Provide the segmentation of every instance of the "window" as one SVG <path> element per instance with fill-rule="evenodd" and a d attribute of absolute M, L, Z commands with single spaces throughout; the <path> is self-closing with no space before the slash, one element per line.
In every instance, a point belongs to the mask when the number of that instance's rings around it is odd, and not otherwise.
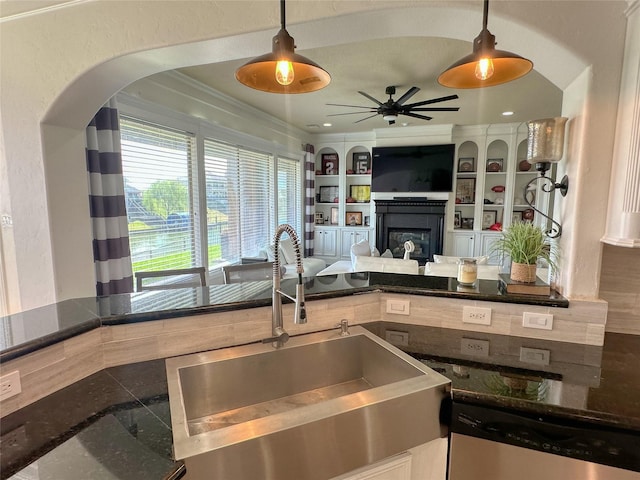
<path fill-rule="evenodd" d="M 150 123 L 125 115 L 121 115 L 122 156 L 133 271 L 173 269 L 204 265 L 212 269 L 239 262 L 241 258 L 258 256 L 263 248 L 270 243 L 278 223 L 290 223 L 304 239 L 301 229 L 302 215 L 301 166 L 298 160 L 208 137 L 200 136 Z M 203 151 L 202 159 L 197 158 L 197 151 Z"/>
<path fill-rule="evenodd" d="M 273 219 L 273 156 L 249 150 L 206 138 L 204 142 L 205 160 L 207 220 L 209 268 L 237 262 L 243 257 L 257 256 L 268 243 L 274 230 Z"/>
<path fill-rule="evenodd" d="M 301 226 L 302 210 L 301 201 L 301 166 L 299 161 L 280 157 L 278 160 L 278 171 L 277 175 L 278 191 L 278 219 L 277 224 L 289 223 L 302 237 L 303 233 Z"/>
<path fill-rule="evenodd" d="M 121 115 L 121 135 L 123 170 L 133 272 L 186 268 L 196 265 L 198 256 L 195 248 L 192 177 L 194 149 L 194 137 L 186 133 L 147 123 Z"/>

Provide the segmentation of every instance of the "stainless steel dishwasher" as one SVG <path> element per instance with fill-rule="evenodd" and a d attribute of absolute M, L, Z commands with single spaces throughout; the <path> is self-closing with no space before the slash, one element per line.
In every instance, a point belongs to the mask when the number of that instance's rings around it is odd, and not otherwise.
<path fill-rule="evenodd" d="M 565 420 L 543 415 L 528 414 L 462 403 L 454 403 L 452 409 L 451 439 L 449 463 L 449 480 L 640 480 L 640 435 L 630 431 L 605 428 L 584 422 Z"/>

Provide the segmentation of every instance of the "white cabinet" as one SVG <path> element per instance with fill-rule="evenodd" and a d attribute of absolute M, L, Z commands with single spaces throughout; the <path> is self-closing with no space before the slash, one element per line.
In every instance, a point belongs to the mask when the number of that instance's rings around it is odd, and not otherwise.
<path fill-rule="evenodd" d="M 455 232 L 457 233 L 453 233 L 453 251 L 451 255 L 461 257 L 470 257 L 474 256 L 475 248 L 475 236 L 473 232 L 461 233 Z"/>
<path fill-rule="evenodd" d="M 411 454 L 407 452 L 356 470 L 332 479 L 333 480 L 411 480 Z"/>
<path fill-rule="evenodd" d="M 478 235 L 480 236 L 480 247 L 478 252 L 478 256 L 483 255 L 489 256 L 489 261 L 487 262 L 491 265 L 497 265 L 501 267 L 501 271 L 505 271 L 506 260 L 503 254 L 492 253 L 493 244 L 502 237 L 500 233 L 492 234 L 483 234 Z"/>
<path fill-rule="evenodd" d="M 448 441 L 446 437 L 436 439 L 411 449 L 406 452 L 387 458 L 375 463 L 333 478 L 332 480 L 446 480 Z"/>
<path fill-rule="evenodd" d="M 338 255 L 337 244 L 337 229 L 316 227 L 315 229 L 314 244 L 314 256 L 336 257 Z"/>
<path fill-rule="evenodd" d="M 453 240 L 451 244 L 452 251 L 447 253 L 453 256 L 464 257 L 489 256 L 488 264 L 500 266 L 502 272 L 506 272 L 505 268 L 511 261 L 500 254 L 491 254 L 493 245 L 502 235 L 498 232 L 487 233 L 483 232 L 452 232 Z"/>
<path fill-rule="evenodd" d="M 352 245 L 359 242 L 363 240 L 369 241 L 370 232 L 369 229 L 357 228 L 345 228 L 341 230 L 341 256 L 346 258 L 350 258 L 350 250 Z"/>

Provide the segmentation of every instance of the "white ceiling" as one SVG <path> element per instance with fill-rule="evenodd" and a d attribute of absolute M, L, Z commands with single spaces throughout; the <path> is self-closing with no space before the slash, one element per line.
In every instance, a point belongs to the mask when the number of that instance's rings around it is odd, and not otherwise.
<path fill-rule="evenodd" d="M 380 115 L 359 123 L 353 123 L 371 114 L 328 116 L 332 114 L 358 111 L 354 108 L 327 106 L 327 103 L 368 106 L 374 106 L 372 102 L 356 92 L 363 91 L 382 102 L 386 101 L 385 88 L 391 85 L 396 86 L 395 100 L 413 85 L 421 89 L 408 103 L 456 94 L 461 98 L 433 106 L 460 106 L 459 112 L 435 112 L 428 114 L 434 118 L 430 121 L 401 116 L 393 128 L 402 128 L 403 121 L 413 125 L 438 124 L 456 124 L 463 125 L 517 122 L 559 115 L 561 111 L 562 91 L 535 70 L 518 80 L 502 85 L 483 89 L 455 90 L 440 86 L 437 82 L 437 76 L 452 63 L 471 52 L 471 42 L 429 37 L 394 37 L 396 38 L 370 40 L 357 43 L 297 51 L 320 65 L 332 75 L 331 84 L 318 92 L 294 95 L 271 94 L 251 89 L 239 83 L 234 76 L 235 70 L 249 59 L 183 68 L 180 72 L 222 93 L 261 110 L 310 133 L 357 132 L 388 126 Z M 506 117 L 501 114 L 505 111 L 514 111 L 514 116 Z M 332 122 L 332 127 L 322 127 L 324 122 Z M 478 32 L 469 32 L 470 39 Z M 267 44 L 264 53 L 271 49 Z"/>

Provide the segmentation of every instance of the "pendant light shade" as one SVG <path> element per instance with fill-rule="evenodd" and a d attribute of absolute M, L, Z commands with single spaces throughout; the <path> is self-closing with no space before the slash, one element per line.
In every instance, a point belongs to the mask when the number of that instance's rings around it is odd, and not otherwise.
<path fill-rule="evenodd" d="M 288 94 L 307 93 L 322 89 L 330 83 L 331 78 L 328 72 L 314 62 L 303 56 L 295 53 L 295 42 L 286 30 L 285 17 L 285 0 L 281 0 L 281 29 L 272 40 L 272 52 L 255 58 L 242 66 L 237 70 L 235 75 L 237 80 L 248 87 L 267 92 L 274 93 Z"/>
<path fill-rule="evenodd" d="M 497 85 L 511 81 L 526 75 L 533 67 L 533 63 L 529 60 L 511 52 L 495 49 L 495 36 L 491 34 L 487 28 L 488 8 L 488 0 L 484 0 L 483 29 L 473 42 L 473 53 L 464 57 L 452 65 L 438 77 L 438 82 L 445 87 L 465 89 L 479 88 Z"/>

